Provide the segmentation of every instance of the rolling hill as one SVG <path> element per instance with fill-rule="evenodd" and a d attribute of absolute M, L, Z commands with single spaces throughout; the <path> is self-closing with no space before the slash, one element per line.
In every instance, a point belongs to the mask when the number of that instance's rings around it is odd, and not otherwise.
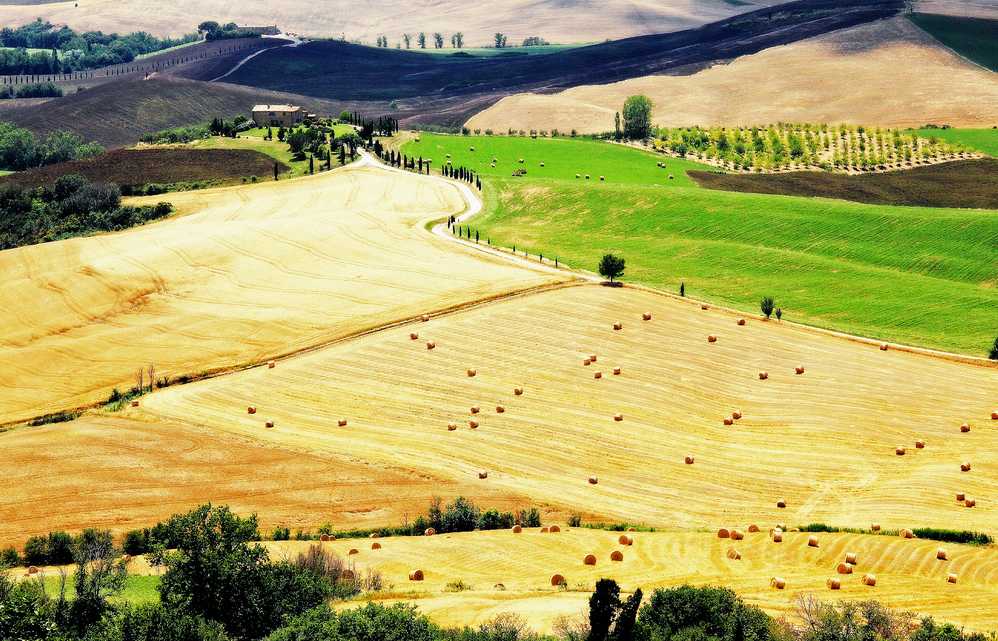
<path fill-rule="evenodd" d="M 580 86 L 557 93 L 533 93 L 510 96 L 469 119 L 467 126 L 476 129 L 553 129 L 595 132 L 612 130 L 614 116 L 628 95 L 645 94 L 657 105 L 652 120 L 660 126 L 748 126 L 779 122 L 816 122 L 915 127 L 928 123 L 989 127 L 998 123 L 998 76 L 962 60 L 903 17 L 860 26 L 762 51 L 688 75 L 650 75 L 607 85 Z"/>

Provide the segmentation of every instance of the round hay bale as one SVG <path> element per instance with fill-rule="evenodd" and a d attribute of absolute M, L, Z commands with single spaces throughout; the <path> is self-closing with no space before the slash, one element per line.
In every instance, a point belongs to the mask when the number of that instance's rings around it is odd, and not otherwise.
<path fill-rule="evenodd" d="M 634 527 L 629 527 L 625 530 L 628 532 L 636 532 L 636 528 Z"/>
<path fill-rule="evenodd" d="M 746 530 L 750 533 L 758 533 L 760 530 L 759 526 L 756 524 L 750 524 Z"/>
<path fill-rule="evenodd" d="M 597 380 L 602 379 L 602 372 L 598 371 L 594 373 L 594 380 L 595 378 Z"/>
<path fill-rule="evenodd" d="M 522 533 L 522 526 L 517 524 L 512 529 L 512 533 L 517 534 Z"/>
<path fill-rule="evenodd" d="M 718 339 L 717 340 L 717 336 L 713 335 L 708 335 L 707 340 L 708 343 L 716 343 Z"/>
<path fill-rule="evenodd" d="M 550 580 L 550 584 L 555 587 L 559 587 L 565 585 L 567 585 L 565 577 L 559 574 L 553 574 Z"/>
<path fill-rule="evenodd" d="M 925 447 L 925 441 L 921 439 L 915 441 L 915 445 L 916 449 L 924 449 Z"/>
<path fill-rule="evenodd" d="M 618 545 L 631 546 L 633 543 L 633 538 L 625 534 L 623 534 L 618 537 Z"/>
<path fill-rule="evenodd" d="M 416 570 L 410 571 L 409 576 L 410 581 L 424 581 L 424 574 L 422 570 Z"/>
<path fill-rule="evenodd" d="M 475 377 L 477 374 L 477 370 L 473 369 L 467 369 L 467 373 L 466 371 L 468 377 Z"/>
<path fill-rule="evenodd" d="M 740 326 L 745 326 L 746 324 L 746 320 L 743 318 L 739 318 L 737 322 L 737 325 Z"/>
<path fill-rule="evenodd" d="M 717 537 L 720 539 L 726 539 L 730 538 L 730 531 L 725 528 L 720 528 L 717 532 Z"/>
<path fill-rule="evenodd" d="M 962 502 L 965 500 L 966 496 L 964 492 L 957 492 L 956 495 L 956 501 L 958 502 Z"/>
<path fill-rule="evenodd" d="M 786 508 L 786 503 L 785 499 L 779 499 L 776 504 L 776 507 L 781 509 Z"/>
<path fill-rule="evenodd" d="M 948 560 L 948 556 L 947 551 L 943 548 L 938 548 L 936 554 L 936 560 Z"/>
<path fill-rule="evenodd" d="M 140 403 L 138 400 L 132 400 L 131 403 L 131 407 L 139 407 Z"/>
<path fill-rule="evenodd" d="M 862 580 L 862 584 L 871 587 L 875 587 L 877 582 L 876 575 L 867 573 L 863 576 Z"/>
<path fill-rule="evenodd" d="M 880 346 L 880 350 L 883 351 L 887 351 L 889 346 L 888 345 L 887 343 L 882 343 Z"/>
<path fill-rule="evenodd" d="M 590 476 L 588 479 L 588 483 L 594 485 L 598 484 L 598 478 L 595 476 Z"/>
<path fill-rule="evenodd" d="M 947 582 L 953 584 L 957 583 L 958 575 L 954 573 L 949 573 L 947 576 Z"/>
<path fill-rule="evenodd" d="M 783 540 L 783 533 L 779 531 L 774 531 L 772 535 L 772 541 L 775 543 L 781 543 Z"/>
<path fill-rule="evenodd" d="M 646 312 L 642 314 L 642 318 L 644 321 L 648 321 L 652 320 L 652 314 L 650 313 Z"/>
<path fill-rule="evenodd" d="M 474 415 L 480 413 L 480 406 L 475 405 L 470 407 L 470 413 Z"/>
<path fill-rule="evenodd" d="M 505 412 L 505 407 L 502 405 L 497 405 L 495 409 L 496 413 L 497 413 L 501 414 Z"/>
<path fill-rule="evenodd" d="M 274 428 L 275 424 L 274 421 L 270 420 L 265 422 L 265 427 L 268 428 Z"/>
<path fill-rule="evenodd" d="M 354 555 L 359 554 L 359 550 L 355 548 L 351 548 L 348 552 L 348 555 Z"/>
<path fill-rule="evenodd" d="M 972 498 L 967 498 L 964 503 L 965 507 L 970 508 L 972 508 L 976 506 L 976 500 Z"/>
<path fill-rule="evenodd" d="M 836 570 L 838 574 L 853 574 L 853 566 L 847 563 L 838 563 Z"/>
<path fill-rule="evenodd" d="M 481 479 L 487 479 L 488 477 L 488 472 L 486 471 L 480 471 L 478 474 L 478 478 Z"/>
<path fill-rule="evenodd" d="M 961 463 L 960 468 L 962 472 L 967 472 L 971 471 L 971 464 L 968 462 L 963 462 L 965 463 Z"/>
<path fill-rule="evenodd" d="M 513 391 L 515 396 L 522 396 L 524 392 L 524 391 L 522 387 L 515 387 Z"/>
<path fill-rule="evenodd" d="M 847 552 L 845 555 L 845 562 L 851 565 L 856 565 L 858 557 L 857 553 L 853 552 Z"/>
<path fill-rule="evenodd" d="M 738 410 L 732 412 L 732 419 L 736 420 L 740 420 L 743 416 L 743 415 L 742 411 Z"/>
<path fill-rule="evenodd" d="M 39 568 L 35 566 L 32 565 L 27 568 L 27 574 L 31 575 L 36 574 L 39 572 Z"/>
<path fill-rule="evenodd" d="M 728 426 L 729 426 L 733 425 L 734 421 L 734 419 L 730 418 L 724 418 L 723 421 L 723 425 Z"/>
<path fill-rule="evenodd" d="M 545 167 L 545 163 L 544 162 L 540 162 L 540 167 Z"/>
<path fill-rule="evenodd" d="M 739 552 L 733 548 L 728 548 L 726 555 L 728 559 L 735 560 L 740 560 L 741 556 Z"/>
<path fill-rule="evenodd" d="M 333 540 L 332 539 L 331 535 L 327 534 L 321 534 L 319 538 L 320 542 L 327 542 L 331 540 Z"/>
<path fill-rule="evenodd" d="M 897 456 L 904 456 L 906 453 L 906 448 L 901 446 L 897 446 L 895 452 Z"/>
<path fill-rule="evenodd" d="M 479 427 L 479 423 L 477 421 L 473 420 L 468 420 L 468 425 L 470 429 L 476 429 Z"/>
<path fill-rule="evenodd" d="M 614 421 L 619 422 L 623 421 L 623 415 L 619 413 L 614 415 Z"/>
<path fill-rule="evenodd" d="M 613 375 L 617 376 L 621 375 L 621 371 L 622 373 L 621 367 L 614 367 L 612 371 Z"/>
<path fill-rule="evenodd" d="M 692 455 L 686 455 L 684 458 L 684 462 L 686 465 L 690 465 L 694 464 L 695 460 L 694 456 Z"/>
<path fill-rule="evenodd" d="M 370 549 L 375 550 L 382 549 L 382 545 L 378 542 L 373 542 Z"/>
<path fill-rule="evenodd" d="M 593 566 L 596 565 L 596 556 L 592 554 L 587 554 L 583 559 L 584 565 L 589 565 Z"/>
<path fill-rule="evenodd" d="M 588 174 L 585 174 L 585 179 L 588 180 L 592 177 Z"/>
<path fill-rule="evenodd" d="M 251 415 L 256 414 L 257 410 L 256 406 L 248 406 L 247 409 L 247 413 Z"/>
<path fill-rule="evenodd" d="M 433 350 L 436 346 L 435 342 L 433 341 L 428 341 L 426 344 L 426 349 L 429 350 Z"/>
<path fill-rule="evenodd" d="M 829 578 L 826 582 L 827 587 L 831 590 L 839 590 L 841 587 L 841 581 L 837 578 Z"/>
<path fill-rule="evenodd" d="M 551 533 L 558 533 L 561 531 L 559 526 L 557 525 L 551 525 L 548 530 Z"/>
<path fill-rule="evenodd" d="M 881 529 L 881 525 L 877 523 L 872 523 L 870 529 L 875 532 L 879 532 Z"/>
<path fill-rule="evenodd" d="M 422 314 L 424 315 L 421 315 L 421 321 L 423 322 L 427 322 L 430 320 L 430 316 L 426 314 Z"/>
<path fill-rule="evenodd" d="M 272 369 L 276 367 L 276 361 L 273 360 L 269 360 L 267 364 L 268 369 Z"/>
<path fill-rule="evenodd" d="M 369 538 L 373 539 L 378 538 L 379 538 L 380 535 L 376 532 L 371 532 L 373 533 L 369 534 Z"/>
<path fill-rule="evenodd" d="M 432 536 L 436 534 L 436 533 L 435 529 L 431 527 L 424 530 L 424 535 L 427 536 Z"/>
<path fill-rule="evenodd" d="M 799 366 L 795 367 L 795 374 L 798 375 L 803 375 L 805 372 L 805 368 L 802 366 Z"/>
<path fill-rule="evenodd" d="M 809 535 L 807 543 L 808 547 L 812 547 L 816 548 L 819 547 L 819 542 L 818 538 L 814 535 Z"/>
<path fill-rule="evenodd" d="M 610 560 L 614 562 L 619 562 L 623 561 L 623 553 L 618 550 L 614 550 L 610 556 Z"/>
<path fill-rule="evenodd" d="M 540 528 L 540 533 L 548 533 L 549 531 L 549 527 L 545 526 Z"/>
<path fill-rule="evenodd" d="M 991 413 L 991 419 L 994 420 L 998 420 L 998 410 L 993 410 Z"/>
<path fill-rule="evenodd" d="M 411 340 L 415 341 L 419 339 L 419 334 L 415 332 L 411 332 L 409 335 L 410 339 Z"/>
<path fill-rule="evenodd" d="M 963 433 L 967 433 L 971 431 L 971 426 L 967 423 L 962 423 L 960 427 L 960 432 Z"/>
<path fill-rule="evenodd" d="M 783 590 L 786 586 L 786 581 L 784 578 L 775 576 L 771 578 L 770 584 L 772 588 Z"/>
<path fill-rule="evenodd" d="M 759 372 L 758 376 L 760 380 L 766 380 L 770 377 L 769 376 L 768 372 L 762 371 L 763 372 Z"/>
<path fill-rule="evenodd" d="M 600 181 L 605 181 L 605 176 L 602 175 L 599 177 Z"/>
<path fill-rule="evenodd" d="M 576 173 L 575 176 L 576 179 L 578 179 L 582 176 L 578 173 Z"/>
<path fill-rule="evenodd" d="M 899 537 L 907 539 L 914 539 L 914 533 L 909 529 L 904 528 L 899 531 Z"/>
<path fill-rule="evenodd" d="M 701 304 L 701 310 L 703 310 L 705 311 L 709 309 L 709 306 L 706 304 Z"/>
<path fill-rule="evenodd" d="M 584 367 L 585 366 L 587 366 L 591 365 L 592 362 L 590 358 L 585 358 L 583 362 Z"/>
<path fill-rule="evenodd" d="M 613 324 L 613 330 L 617 331 L 622 330 L 622 323 L 618 322 L 617 322 Z"/>
<path fill-rule="evenodd" d="M 456 423 L 452 422 L 448 422 L 447 427 L 448 431 L 456 431 L 458 427 Z"/>
<path fill-rule="evenodd" d="M 339 427 L 344 427 L 348 425 L 348 420 L 346 419 L 339 419 L 337 423 Z"/>

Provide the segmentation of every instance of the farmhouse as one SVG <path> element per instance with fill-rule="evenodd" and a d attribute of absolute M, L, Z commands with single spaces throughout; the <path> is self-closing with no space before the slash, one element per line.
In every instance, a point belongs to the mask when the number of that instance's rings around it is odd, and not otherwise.
<path fill-rule="evenodd" d="M 300 123 L 304 118 L 305 114 L 301 107 L 297 106 L 284 104 L 285 105 L 256 105 L 252 111 L 252 119 L 257 126 L 283 126 L 288 127 Z"/>

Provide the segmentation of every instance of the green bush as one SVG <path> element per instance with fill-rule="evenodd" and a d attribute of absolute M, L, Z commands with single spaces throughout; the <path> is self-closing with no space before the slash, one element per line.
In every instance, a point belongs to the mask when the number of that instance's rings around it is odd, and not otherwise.
<path fill-rule="evenodd" d="M 914 528 L 912 531 L 917 537 L 927 539 L 949 542 L 980 545 L 987 545 L 993 543 L 993 538 L 986 533 L 963 530 L 944 529 L 936 528 Z"/>
<path fill-rule="evenodd" d="M 46 556 L 48 564 L 55 565 L 64 565 L 72 563 L 74 559 L 74 541 L 72 536 L 65 532 L 61 531 L 49 532 L 46 543 Z"/>
<path fill-rule="evenodd" d="M 722 641 L 743 641 L 747 639 L 758 641 L 767 641 L 775 637 L 771 618 L 757 608 L 744 604 L 734 592 L 727 588 L 682 586 L 675 588 L 655 590 L 650 599 L 640 610 L 635 636 L 639 639 L 685 641 L 703 640 Z"/>

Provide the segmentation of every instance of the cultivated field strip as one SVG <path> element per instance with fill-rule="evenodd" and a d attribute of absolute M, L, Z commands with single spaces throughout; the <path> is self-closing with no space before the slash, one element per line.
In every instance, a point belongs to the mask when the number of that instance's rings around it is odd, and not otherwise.
<path fill-rule="evenodd" d="M 0 303 L 8 312 L 0 326 L 0 424 L 98 401 L 116 387 L 126 389 L 132 385 L 138 368 L 154 364 L 158 377 L 183 375 L 255 362 L 421 313 L 559 280 L 559 276 L 516 267 L 476 252 L 468 252 L 426 233 L 419 224 L 430 217 L 461 213 L 465 206 L 457 188 L 405 174 L 353 168 L 307 179 L 151 197 L 150 202 L 167 199 L 175 203 L 181 215 L 162 222 L 114 234 L 67 240 L 0 252 L 0 272 L 5 274 Z"/>
<path fill-rule="evenodd" d="M 825 600 L 875 598 L 895 607 L 929 614 L 975 629 L 991 630 L 998 624 L 998 550 L 882 535 L 818 534 L 819 548 L 808 547 L 806 533 L 786 533 L 783 543 L 772 543 L 766 529 L 737 542 L 718 538 L 711 532 L 635 532 L 632 546 L 618 545 L 619 533 L 573 528 L 546 535 L 531 527 L 519 535 L 509 531 L 465 533 L 427 537 L 377 539 L 382 548 L 374 551 L 369 540 L 342 540 L 322 544 L 354 564 L 356 570 L 378 569 L 397 592 L 416 590 L 420 607 L 442 623 L 465 625 L 484 621 L 503 611 L 518 612 L 539 628 L 548 629 L 556 616 L 582 613 L 593 585 L 601 577 L 615 578 L 625 591 L 685 584 L 731 586 L 744 598 L 778 615 L 789 611 L 798 595 L 812 593 Z M 297 542 L 268 543 L 273 558 L 292 558 L 310 544 Z M 858 554 L 853 574 L 839 576 L 835 569 L 848 552 Z M 565 593 L 549 585 L 552 574 L 564 575 L 570 592 Z M 459 580 L 472 587 L 469 591 L 449 594 L 446 584 Z M 408 582 L 408 572 L 419 568 L 426 574 L 423 583 Z M 774 575 L 787 579 L 785 590 L 771 589 L 769 581 Z M 876 574 L 878 584 L 871 588 L 860 583 L 864 573 Z M 829 591 L 825 581 L 833 576 L 841 580 L 841 590 Z M 582 562 L 587 553 L 597 557 L 595 566 L 587 566 Z M 950 560 L 936 560 L 937 548 L 944 547 Z M 620 549 L 624 561 L 611 562 L 610 553 Z M 726 552 L 734 547 L 742 559 L 730 560 Z M 956 584 L 946 582 L 949 573 L 957 574 Z M 744 531 L 747 523 L 736 523 Z"/>
<path fill-rule="evenodd" d="M 998 370 L 869 346 L 751 317 L 740 327 L 734 316 L 647 292 L 584 286 L 532 295 L 374 334 L 265 368 L 159 392 L 144 400 L 138 415 L 193 423 L 313 454 L 335 453 L 391 468 L 420 471 L 438 478 L 468 479 L 555 507 L 603 517 L 676 528 L 717 527 L 748 520 L 792 525 L 815 521 L 860 528 L 876 522 L 886 528 L 932 526 L 995 531 L 998 520 L 998 453 L 990 413 L 998 401 Z M 977 499 L 974 509 L 955 501 L 957 491 Z M 722 424 L 736 409 L 744 415 L 731 426 Z M 594 353 L 598 362 L 585 367 L 582 360 Z"/>

